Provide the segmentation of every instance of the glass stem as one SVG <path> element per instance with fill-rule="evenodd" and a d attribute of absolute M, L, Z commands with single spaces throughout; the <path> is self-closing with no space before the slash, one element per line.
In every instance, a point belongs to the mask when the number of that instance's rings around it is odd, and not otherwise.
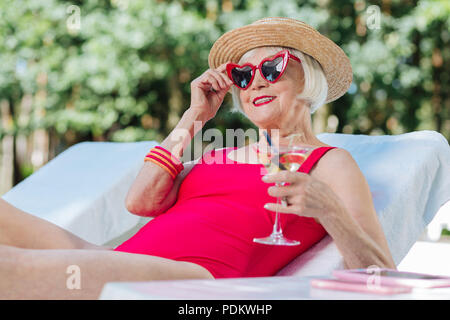
<path fill-rule="evenodd" d="M 273 230 L 273 236 L 277 237 L 281 237 L 282 235 L 282 231 L 280 217 L 280 213 L 276 209 L 275 220 Z M 281 198 L 279 197 L 277 197 L 277 204 L 280 205 L 281 205 Z M 279 182 L 275 184 L 278 186 L 280 186 Z"/>

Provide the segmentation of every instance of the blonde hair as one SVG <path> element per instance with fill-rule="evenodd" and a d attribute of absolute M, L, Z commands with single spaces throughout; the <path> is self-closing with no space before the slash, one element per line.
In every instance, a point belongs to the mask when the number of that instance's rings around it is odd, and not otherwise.
<path fill-rule="evenodd" d="M 277 47 L 270 46 L 265 47 L 271 55 L 286 49 L 292 54 L 300 59 L 304 74 L 304 87 L 302 92 L 296 98 L 302 99 L 306 102 L 310 109 L 311 114 L 315 112 L 320 107 L 325 104 L 328 93 L 328 85 L 321 65 L 313 58 L 307 54 L 295 49 L 286 47 Z M 232 86 L 233 112 L 239 112 L 246 116 L 241 104 L 239 90 L 236 86 Z M 244 60 L 251 56 L 256 48 L 246 52 L 240 59 L 239 64 Z"/>

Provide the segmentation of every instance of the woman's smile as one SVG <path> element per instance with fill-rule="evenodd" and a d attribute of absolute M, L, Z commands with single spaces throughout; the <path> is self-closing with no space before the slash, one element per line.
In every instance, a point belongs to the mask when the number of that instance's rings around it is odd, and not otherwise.
<path fill-rule="evenodd" d="M 269 103 L 276 99 L 276 97 L 274 96 L 258 96 L 260 97 L 256 97 L 253 101 L 253 105 L 256 107 L 258 107 Z"/>

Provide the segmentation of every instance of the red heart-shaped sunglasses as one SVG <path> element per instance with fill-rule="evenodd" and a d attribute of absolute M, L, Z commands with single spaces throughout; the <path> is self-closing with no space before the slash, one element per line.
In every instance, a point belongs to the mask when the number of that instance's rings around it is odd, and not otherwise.
<path fill-rule="evenodd" d="M 257 69 L 259 70 L 262 77 L 267 81 L 271 83 L 277 82 L 284 72 L 290 58 L 300 63 L 302 63 L 300 59 L 293 55 L 287 50 L 282 50 L 275 55 L 262 60 L 258 66 L 255 66 L 249 63 L 242 65 L 231 63 L 227 64 L 226 68 L 228 76 L 239 89 L 246 90 L 251 84 L 254 78 Z"/>

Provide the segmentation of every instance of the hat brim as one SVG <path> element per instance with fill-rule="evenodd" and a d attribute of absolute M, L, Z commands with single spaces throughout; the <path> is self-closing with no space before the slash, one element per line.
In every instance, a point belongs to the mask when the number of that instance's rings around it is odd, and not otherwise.
<path fill-rule="evenodd" d="M 343 50 L 332 41 L 308 25 L 300 21 L 291 19 L 284 19 L 278 23 L 273 23 L 253 24 L 245 26 L 229 31 L 220 37 L 214 44 L 210 52 L 208 60 L 210 68 L 215 69 L 228 61 L 237 63 L 246 52 L 257 47 L 274 46 L 291 47 L 309 55 L 318 61 L 322 67 L 328 84 L 328 93 L 326 103 L 336 100 L 344 94 L 348 89 L 352 81 L 352 70 L 350 62 Z"/>

